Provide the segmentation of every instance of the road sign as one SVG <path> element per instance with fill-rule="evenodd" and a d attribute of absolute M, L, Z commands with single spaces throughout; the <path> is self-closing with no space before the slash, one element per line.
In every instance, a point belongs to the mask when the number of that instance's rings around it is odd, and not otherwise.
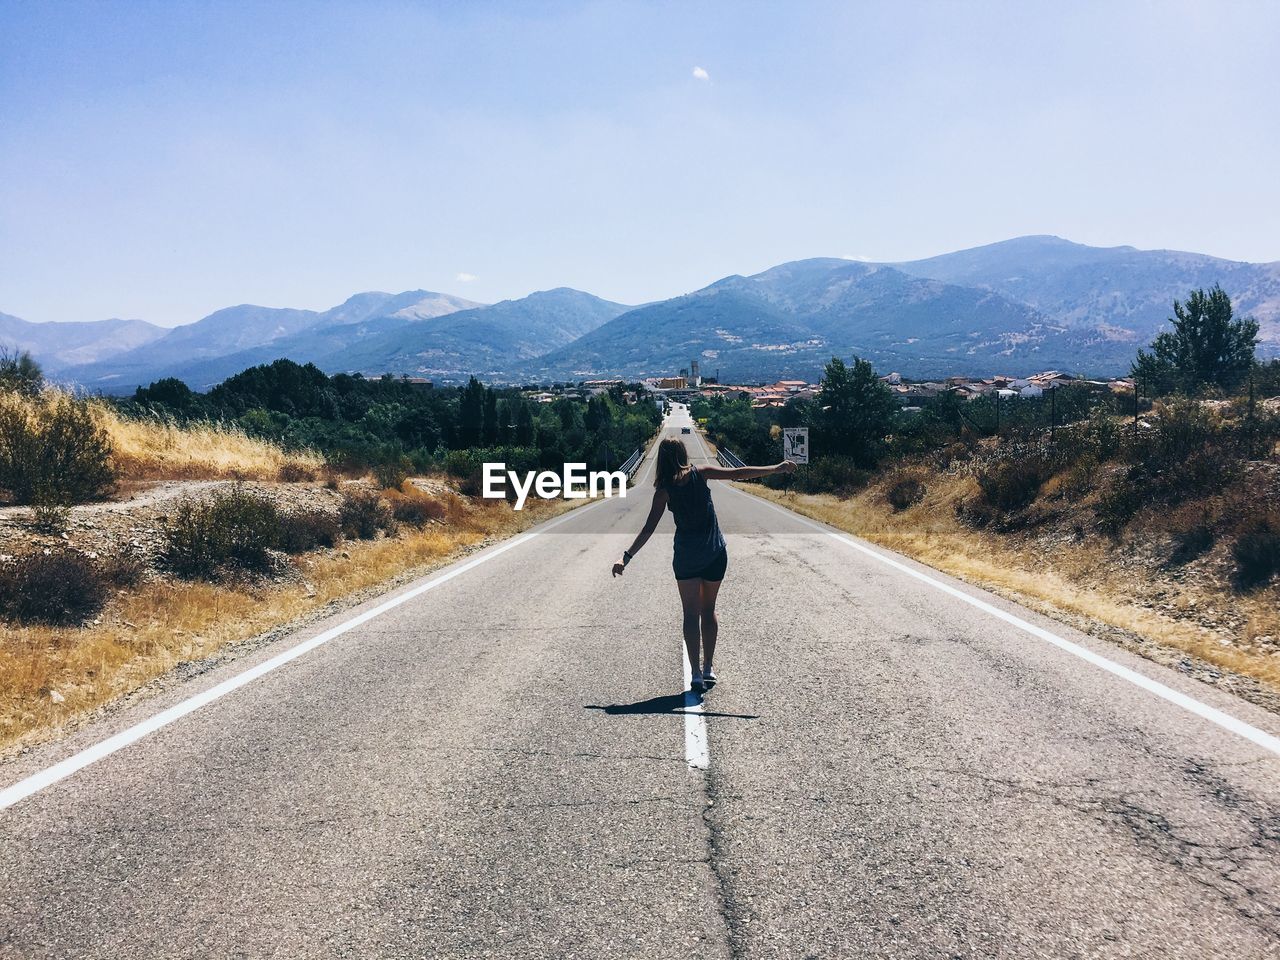
<path fill-rule="evenodd" d="M 807 427 L 783 428 L 783 441 L 784 459 L 793 461 L 797 464 L 807 464 L 809 460 L 809 431 Z"/>

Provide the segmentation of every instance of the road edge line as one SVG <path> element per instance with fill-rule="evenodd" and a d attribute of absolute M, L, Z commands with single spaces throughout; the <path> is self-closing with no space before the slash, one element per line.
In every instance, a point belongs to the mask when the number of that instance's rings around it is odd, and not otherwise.
<path fill-rule="evenodd" d="M 593 503 L 570 511 L 460 564 L 341 623 L 205 690 L 17 782 L 0 790 L 0 812 L 80 771 L 277 669 L 332 640 L 496 557 L 605 502 L 605 497 Z"/>
<path fill-rule="evenodd" d="M 1062 637 L 929 575 L 809 518 L 735 487 L 729 487 L 737 494 L 754 499 L 776 511 L 792 518 L 882 563 L 925 583 L 1130 683 L 1253 743 L 1280 757 L 1280 738 L 1235 717 Z"/>

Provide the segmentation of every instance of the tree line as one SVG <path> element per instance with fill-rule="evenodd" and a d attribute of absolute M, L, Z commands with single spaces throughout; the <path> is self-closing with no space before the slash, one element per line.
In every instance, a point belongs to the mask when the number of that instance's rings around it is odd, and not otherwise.
<path fill-rule="evenodd" d="M 207 420 L 235 423 L 248 433 L 289 446 L 320 450 L 336 466 L 362 468 L 405 459 L 415 469 L 447 468 L 462 474 L 482 458 L 505 461 L 519 469 L 548 469 L 569 462 L 584 462 L 592 469 L 612 469 L 652 435 L 661 420 L 660 410 L 645 397 L 642 385 L 617 386 L 585 400 L 563 396 L 539 403 L 517 388 L 493 388 L 472 377 L 464 387 L 424 389 L 404 379 L 388 376 L 373 378 L 344 374 L 329 376 L 315 366 L 283 359 L 240 372 L 203 394 L 192 390 L 183 382 L 169 377 L 139 389 L 120 405 L 133 416 L 161 415 L 182 421 Z M 638 394 L 642 402 L 627 403 L 627 393 Z"/>

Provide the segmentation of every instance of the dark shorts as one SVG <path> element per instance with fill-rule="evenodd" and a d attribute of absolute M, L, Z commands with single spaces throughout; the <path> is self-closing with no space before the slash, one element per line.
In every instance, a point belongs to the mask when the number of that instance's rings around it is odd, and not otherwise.
<path fill-rule="evenodd" d="M 722 549 L 712 561 L 701 569 L 690 571 L 679 568 L 673 563 L 673 570 L 677 580 L 698 579 L 714 582 L 723 580 L 727 567 L 727 549 Z"/>

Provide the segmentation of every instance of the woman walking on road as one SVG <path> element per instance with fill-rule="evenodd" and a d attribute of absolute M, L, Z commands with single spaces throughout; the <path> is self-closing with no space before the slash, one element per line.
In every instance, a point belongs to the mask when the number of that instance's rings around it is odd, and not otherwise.
<path fill-rule="evenodd" d="M 707 480 L 744 480 L 795 470 L 795 464 L 788 460 L 772 466 L 747 466 L 733 469 L 716 466 L 691 467 L 684 443 L 678 438 L 666 438 L 659 443 L 655 473 L 655 489 L 649 514 L 642 530 L 612 569 L 613 576 L 619 576 L 652 535 L 665 509 L 670 508 L 676 525 L 673 566 L 683 610 L 683 633 L 692 676 L 691 689 L 700 692 L 717 681 L 713 663 L 718 631 L 715 603 L 727 566 L 727 554 Z"/>

